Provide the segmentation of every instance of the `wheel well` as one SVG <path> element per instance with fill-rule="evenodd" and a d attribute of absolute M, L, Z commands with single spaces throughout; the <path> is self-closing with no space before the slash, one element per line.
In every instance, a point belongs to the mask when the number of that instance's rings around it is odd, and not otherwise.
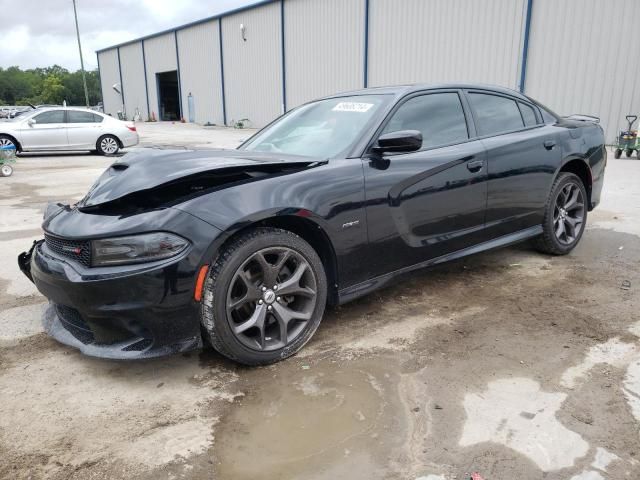
<path fill-rule="evenodd" d="M 250 229 L 258 227 L 268 227 L 284 229 L 296 234 L 309 243 L 319 256 L 323 264 L 327 278 L 327 284 L 329 288 L 327 300 L 330 305 L 337 305 L 338 301 L 338 276 L 336 255 L 332 244 L 327 234 L 315 223 L 305 218 L 294 216 L 279 216 L 267 218 L 249 225 L 237 231 L 224 242 L 226 244 L 245 232 Z"/>
<path fill-rule="evenodd" d="M 578 176 L 582 181 L 586 189 L 587 193 L 589 208 L 590 209 L 591 202 L 592 182 L 592 178 L 590 169 L 583 160 L 575 159 L 566 163 L 560 170 L 560 172 L 567 172 L 572 173 Z"/>
<path fill-rule="evenodd" d="M 17 151 L 22 151 L 22 148 L 19 141 L 14 137 L 12 135 L 6 134 L 0 134 L 0 136 L 4 136 L 10 138 L 12 142 L 16 145 Z"/>

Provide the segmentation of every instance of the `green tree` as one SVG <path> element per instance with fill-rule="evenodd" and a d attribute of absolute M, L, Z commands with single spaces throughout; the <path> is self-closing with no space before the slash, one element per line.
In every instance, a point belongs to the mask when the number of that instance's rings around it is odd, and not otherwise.
<path fill-rule="evenodd" d="M 65 98 L 64 99 L 65 88 L 60 79 L 60 78 L 55 75 L 51 74 L 44 79 L 40 96 L 43 103 L 54 104 L 61 104 Z"/>
<path fill-rule="evenodd" d="M 50 103 L 61 104 L 65 99 L 68 105 L 76 105 L 80 106 L 85 104 L 84 92 L 81 71 L 71 72 L 57 64 L 49 67 L 22 70 L 18 67 L 0 68 L 0 104 L 17 105 Z M 86 75 L 90 104 L 95 105 L 102 100 L 101 95 L 99 76 L 97 71 L 86 71 Z"/>

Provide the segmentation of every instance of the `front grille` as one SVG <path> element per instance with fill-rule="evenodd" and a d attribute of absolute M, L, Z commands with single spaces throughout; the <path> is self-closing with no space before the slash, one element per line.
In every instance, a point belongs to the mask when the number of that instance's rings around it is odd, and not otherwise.
<path fill-rule="evenodd" d="M 45 241 L 47 248 L 57 255 L 72 259 L 88 267 L 91 265 L 91 249 L 90 242 L 85 240 L 73 240 L 60 238 L 45 234 Z"/>

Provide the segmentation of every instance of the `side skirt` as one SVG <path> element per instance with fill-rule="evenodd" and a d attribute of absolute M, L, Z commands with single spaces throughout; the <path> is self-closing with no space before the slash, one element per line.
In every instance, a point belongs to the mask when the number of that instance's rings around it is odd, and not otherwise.
<path fill-rule="evenodd" d="M 542 234 L 543 230 L 541 225 L 532 227 L 460 250 L 391 272 L 343 289 L 338 292 L 340 305 L 356 299 L 378 289 L 396 277 L 403 274 L 416 270 L 446 262 L 489 250 L 506 246 L 524 241 Z"/>

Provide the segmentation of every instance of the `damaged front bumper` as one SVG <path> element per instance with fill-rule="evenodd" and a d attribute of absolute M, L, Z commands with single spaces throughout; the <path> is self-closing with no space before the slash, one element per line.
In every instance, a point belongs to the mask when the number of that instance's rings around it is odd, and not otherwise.
<path fill-rule="evenodd" d="M 50 302 L 42 321 L 45 332 L 60 342 L 75 348 L 90 356 L 115 359 L 137 359 L 154 357 L 196 349 L 202 346 L 199 311 L 200 306 L 193 296 L 197 272 L 205 259 L 211 255 L 211 243 L 221 231 L 192 216 L 176 210 L 169 209 L 159 213 L 148 213 L 139 215 L 140 226 L 157 221 L 158 215 L 163 215 L 164 227 L 179 225 L 191 233 L 191 247 L 176 257 L 164 260 L 141 264 L 93 268 L 62 256 L 48 246 L 48 240 L 35 242 L 29 251 L 21 254 L 18 259 L 20 269 Z M 65 227 L 82 225 L 83 232 L 107 236 L 106 232 L 96 232 L 97 224 L 102 231 L 109 226 L 127 224 L 122 218 L 83 214 L 76 211 L 66 211 L 56 216 L 55 222 L 45 222 L 48 239 L 54 227 L 56 236 Z M 79 215 L 83 216 L 82 221 L 76 223 Z"/>

